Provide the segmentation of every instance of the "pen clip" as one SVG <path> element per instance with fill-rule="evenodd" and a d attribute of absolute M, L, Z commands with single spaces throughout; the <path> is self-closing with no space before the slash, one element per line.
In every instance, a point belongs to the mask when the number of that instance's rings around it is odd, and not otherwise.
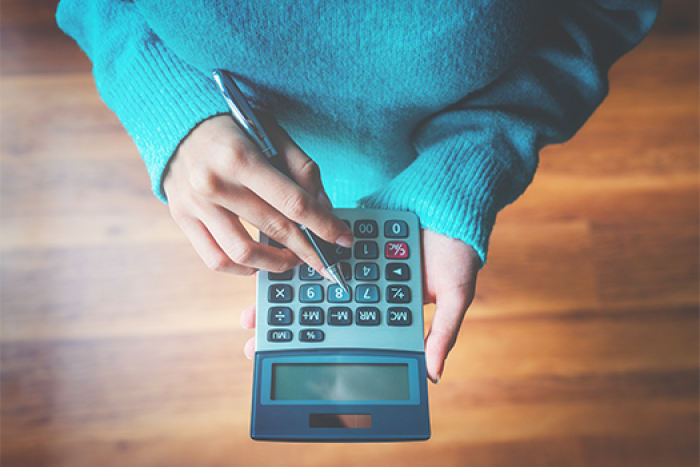
<path fill-rule="evenodd" d="M 233 118 L 238 124 L 258 146 L 260 150 L 268 159 L 277 155 L 277 152 L 272 143 L 255 116 L 246 99 L 234 81 L 226 71 L 217 69 L 211 73 L 231 111 Z"/>

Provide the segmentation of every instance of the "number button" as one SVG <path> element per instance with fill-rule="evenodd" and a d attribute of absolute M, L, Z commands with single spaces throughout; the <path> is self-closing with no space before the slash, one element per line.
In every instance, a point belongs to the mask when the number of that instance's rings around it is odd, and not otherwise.
<path fill-rule="evenodd" d="M 375 263 L 357 263 L 355 267 L 355 279 L 359 281 L 375 281 L 379 279 L 379 266 Z"/>
<path fill-rule="evenodd" d="M 378 259 L 378 246 L 376 242 L 366 241 L 360 241 L 355 243 L 355 257 L 358 259 Z"/>
<path fill-rule="evenodd" d="M 408 265 L 404 263 L 388 263 L 386 266 L 386 279 L 389 281 L 406 281 L 410 280 L 410 269 Z"/>
<path fill-rule="evenodd" d="M 335 249 L 335 254 L 337 259 L 340 260 L 346 260 L 351 258 L 351 250 L 352 249 L 338 246 Z"/>
<path fill-rule="evenodd" d="M 302 307 L 300 313 L 300 325 L 322 325 L 324 321 L 324 314 L 323 310 L 319 307 Z"/>
<path fill-rule="evenodd" d="M 328 302 L 333 303 L 348 303 L 351 299 L 351 295 L 344 290 L 338 285 L 333 284 L 328 287 Z"/>
<path fill-rule="evenodd" d="M 409 303 L 411 300 L 411 291 L 408 286 L 402 285 L 392 285 L 387 287 L 387 302 L 392 303 Z"/>
<path fill-rule="evenodd" d="M 302 342 L 322 342 L 324 339 L 324 333 L 322 330 L 314 329 L 306 329 L 300 331 L 299 337 Z"/>
<path fill-rule="evenodd" d="M 412 324 L 412 315 L 410 309 L 405 307 L 392 307 L 388 309 L 388 315 L 387 324 L 391 326 L 408 326 Z"/>
<path fill-rule="evenodd" d="M 268 298 L 269 302 L 274 303 L 284 303 L 292 301 L 293 294 L 292 287 L 286 284 L 274 284 L 269 286 L 268 293 Z"/>
<path fill-rule="evenodd" d="M 385 248 L 385 257 L 388 259 L 407 259 L 409 256 L 409 248 L 407 242 L 397 241 L 395 242 L 387 242 Z"/>
<path fill-rule="evenodd" d="M 310 266 L 304 264 L 300 266 L 300 280 L 321 280 L 322 276 L 314 269 Z"/>
<path fill-rule="evenodd" d="M 352 269 L 349 263 L 345 262 L 340 262 L 342 274 L 343 276 L 346 281 L 351 279 Z"/>
<path fill-rule="evenodd" d="M 399 220 L 390 220 L 385 222 L 384 229 L 384 233 L 385 237 L 392 238 L 404 238 L 408 237 L 408 226 L 406 222 Z"/>
<path fill-rule="evenodd" d="M 300 294 L 299 300 L 303 303 L 317 303 L 323 301 L 323 289 L 320 285 L 315 284 L 311 285 L 302 285 L 299 290 Z"/>
<path fill-rule="evenodd" d="M 278 329 L 274 329 L 268 331 L 267 337 L 269 342 L 286 342 L 291 341 L 292 337 L 292 332 L 288 330 L 284 329 L 280 330 Z"/>
<path fill-rule="evenodd" d="M 372 220 L 359 220 L 355 222 L 354 233 L 356 237 L 363 238 L 376 238 L 378 234 L 378 229 L 376 221 Z"/>
<path fill-rule="evenodd" d="M 379 290 L 377 286 L 373 285 L 357 285 L 355 291 L 356 289 L 356 296 L 355 301 L 359 303 L 377 303 L 379 300 Z"/>
<path fill-rule="evenodd" d="M 336 326 L 343 325 L 348 325 L 352 324 L 352 313 L 349 307 L 330 307 L 328 313 L 328 324 Z"/>
<path fill-rule="evenodd" d="M 268 280 L 278 281 L 279 280 L 292 280 L 294 271 L 295 270 L 291 269 L 290 270 L 280 273 L 278 273 L 268 272 Z"/>
<path fill-rule="evenodd" d="M 356 310 L 356 324 L 362 326 L 375 326 L 380 324 L 380 313 L 378 309 L 374 307 L 361 307 Z"/>
<path fill-rule="evenodd" d="M 269 309 L 268 320 L 268 324 L 273 325 L 291 325 L 293 320 L 293 315 L 292 310 L 288 307 L 273 307 Z"/>

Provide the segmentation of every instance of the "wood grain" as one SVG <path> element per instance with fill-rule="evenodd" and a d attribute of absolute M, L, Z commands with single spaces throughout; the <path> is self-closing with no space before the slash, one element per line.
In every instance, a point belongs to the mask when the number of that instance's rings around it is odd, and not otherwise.
<path fill-rule="evenodd" d="M 207 271 L 162 204 L 150 194 L 148 177 L 131 140 L 97 95 L 86 56 L 54 25 L 55 0 L 3 0 L 0 21 L 0 311 L 2 315 L 0 389 L 0 463 L 5 467 L 71 466 L 352 466 L 356 465 L 449 466 L 576 466 L 693 467 L 700 463 L 698 340 L 700 191 L 698 173 L 698 4 L 687 0 L 667 0 L 651 36 L 612 68 L 610 97 L 571 142 L 544 149 L 535 181 L 521 199 L 500 214 L 492 240 L 489 262 L 480 275 L 477 295 L 440 383 L 430 387 L 433 438 L 425 443 L 359 445 L 258 443 L 248 439 L 252 368 L 241 349 L 252 333 L 238 326 L 239 312 L 254 301 L 254 278 L 231 277 Z M 428 321 L 435 309 L 426 307 Z"/>

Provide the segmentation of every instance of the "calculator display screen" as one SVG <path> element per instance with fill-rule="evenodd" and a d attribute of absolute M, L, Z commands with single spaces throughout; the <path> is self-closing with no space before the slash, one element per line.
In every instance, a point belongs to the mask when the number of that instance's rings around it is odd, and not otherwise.
<path fill-rule="evenodd" d="M 407 364 L 389 364 L 323 363 L 315 364 L 300 363 L 296 364 L 273 364 L 272 369 L 272 378 L 271 399 L 290 401 L 401 401 L 410 399 L 409 380 L 409 369 Z"/>

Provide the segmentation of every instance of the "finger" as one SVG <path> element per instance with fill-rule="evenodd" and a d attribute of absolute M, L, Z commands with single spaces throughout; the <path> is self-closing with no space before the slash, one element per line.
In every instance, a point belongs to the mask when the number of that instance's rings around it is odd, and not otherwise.
<path fill-rule="evenodd" d="M 248 340 L 244 346 L 244 353 L 247 358 L 251 360 L 252 360 L 253 357 L 255 353 L 255 338 L 252 338 Z"/>
<path fill-rule="evenodd" d="M 243 328 L 247 329 L 251 329 L 255 328 L 256 322 L 256 305 L 255 303 L 244 309 L 242 313 L 241 312 L 240 322 Z"/>
<path fill-rule="evenodd" d="M 243 187 L 230 187 L 228 196 L 221 199 L 222 206 L 230 210 L 275 241 L 286 246 L 297 257 L 297 263 L 304 262 L 318 271 L 322 271 L 323 265 L 313 248 L 295 222 L 291 221 L 247 189 Z M 261 263 L 255 263 L 261 269 L 278 271 L 261 265 Z M 296 265 L 292 264 L 288 269 Z"/>
<path fill-rule="evenodd" d="M 211 234 L 213 238 L 231 262 L 233 264 L 254 270 L 261 269 L 276 272 L 284 272 L 299 264 L 299 259 L 292 251 L 277 248 L 254 241 L 245 229 L 236 215 L 221 207 L 213 206 L 210 212 L 202 216 L 202 221 Z"/>
<path fill-rule="evenodd" d="M 234 263 L 226 253 L 222 249 L 205 225 L 197 219 L 189 217 L 176 219 L 176 221 L 190 241 L 196 252 L 208 267 L 212 270 L 238 275 L 251 275 L 257 272 L 255 268 Z"/>
<path fill-rule="evenodd" d="M 429 379 L 435 383 L 439 382 L 444 370 L 445 361 L 456 340 L 465 315 L 473 296 L 473 292 L 463 288 L 456 288 L 445 294 L 437 296 L 435 313 L 425 342 L 426 366 Z"/>
<path fill-rule="evenodd" d="M 313 196 L 294 181 L 277 170 L 261 158 L 254 161 L 250 161 L 244 172 L 239 175 L 242 184 L 287 218 L 297 223 L 304 225 L 326 241 L 330 243 L 345 247 L 352 246 L 353 238 L 352 233 L 346 224 L 325 207 Z"/>
<path fill-rule="evenodd" d="M 321 174 L 319 166 L 310 158 L 290 139 L 284 149 L 287 166 L 290 174 L 297 184 L 303 189 L 319 201 L 323 207 L 330 211 L 332 208 L 332 204 L 322 184 Z"/>

